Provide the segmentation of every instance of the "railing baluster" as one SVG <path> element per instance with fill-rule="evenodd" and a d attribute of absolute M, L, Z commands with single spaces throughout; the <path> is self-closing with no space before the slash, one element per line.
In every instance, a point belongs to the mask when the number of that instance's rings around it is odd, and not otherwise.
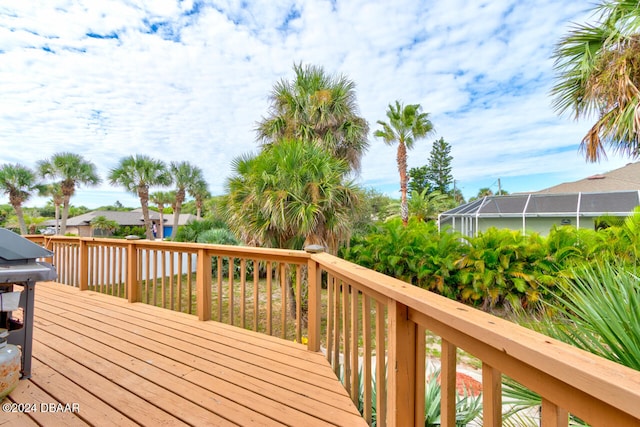
<path fill-rule="evenodd" d="M 280 289 L 281 296 L 280 300 L 281 304 L 281 332 L 280 336 L 282 339 L 286 339 L 286 327 L 287 303 L 287 296 L 288 292 L 286 284 L 286 266 L 284 262 L 279 263 Z"/>
<path fill-rule="evenodd" d="M 221 256 L 218 256 L 217 259 L 217 318 L 218 322 L 222 322 L 222 311 L 223 307 L 222 292 L 223 292 L 222 287 L 222 273 L 223 261 Z"/>
<path fill-rule="evenodd" d="M 246 328 L 246 259 L 242 258 L 240 261 L 240 297 L 241 301 L 240 308 L 240 315 L 241 321 L 240 325 L 242 329 Z"/>
<path fill-rule="evenodd" d="M 335 349 L 333 341 L 334 331 L 334 309 L 335 305 L 334 300 L 335 296 L 334 283 L 333 275 L 329 274 L 327 276 L 327 308 L 326 331 L 327 360 L 331 363 L 332 361 L 333 353 Z"/>
<path fill-rule="evenodd" d="M 555 404 L 546 399 L 542 398 L 541 417 L 541 427 L 567 427 L 569 424 L 569 415 L 567 411 L 559 407 Z"/>
<path fill-rule="evenodd" d="M 363 350 L 362 373 L 364 414 L 363 415 L 367 423 L 370 425 L 372 424 L 372 365 L 371 361 L 372 355 L 372 339 L 371 330 L 372 326 L 371 321 L 371 308 L 370 297 L 364 293 L 362 296 L 362 313 L 363 329 L 362 333 L 363 339 Z"/>
<path fill-rule="evenodd" d="M 502 427 L 502 405 L 501 382 L 501 372 L 485 363 L 483 363 L 482 368 L 483 407 L 483 425 L 489 427 Z"/>
<path fill-rule="evenodd" d="M 295 294 L 296 308 L 296 341 L 302 343 L 302 302 L 301 297 L 302 277 L 302 267 L 298 264 L 296 264 L 296 290 Z M 322 303 L 321 298 L 316 301 L 316 307 L 319 311 Z M 316 335 L 318 342 L 320 333 L 319 331 Z"/>
<path fill-rule="evenodd" d="M 177 279 L 177 311 L 180 312 L 182 311 L 182 297 L 183 299 L 182 291 L 183 287 L 182 286 L 182 278 L 183 254 L 179 252 L 176 252 L 177 262 L 177 270 L 176 275 Z"/>
<path fill-rule="evenodd" d="M 358 342 L 359 344 L 358 309 L 358 298 L 359 294 L 358 290 L 350 286 L 350 318 L 351 346 L 350 350 L 351 356 L 351 360 L 350 364 L 351 368 L 351 395 L 352 399 L 357 406 L 359 397 L 359 365 L 358 361 L 359 351 Z"/>
<path fill-rule="evenodd" d="M 266 322 L 266 335 L 272 335 L 272 262 L 268 260 L 267 265 L 267 274 L 266 281 L 267 279 L 266 300 L 267 305 L 266 308 L 267 319 Z"/>
<path fill-rule="evenodd" d="M 375 321 L 376 325 L 375 329 L 376 337 L 376 414 L 377 426 L 384 427 L 387 425 L 387 392 L 386 359 L 386 345 L 385 334 L 386 330 L 385 307 L 381 302 L 376 301 L 376 317 Z"/>
<path fill-rule="evenodd" d="M 340 279 L 340 286 L 342 294 L 342 333 L 343 355 L 343 367 L 344 365 L 343 377 L 344 385 L 346 390 L 350 390 L 351 382 L 351 363 L 350 352 L 351 348 L 350 341 L 350 324 L 349 320 L 350 316 L 349 291 L 349 286 Z"/>
<path fill-rule="evenodd" d="M 167 307 L 166 302 L 167 302 L 166 293 L 167 289 L 166 288 L 167 283 L 166 282 L 166 272 L 167 252 L 163 250 L 161 252 L 161 283 L 162 297 L 161 295 L 162 303 L 162 307 L 165 308 Z"/>
<path fill-rule="evenodd" d="M 341 297 L 339 281 L 334 276 L 333 280 L 334 294 L 333 327 L 333 355 L 332 366 L 334 367 L 334 371 L 339 377 L 340 373 L 340 342 L 341 332 L 340 307 Z"/>
<path fill-rule="evenodd" d="M 169 310 L 175 310 L 175 301 L 174 297 L 175 291 L 175 276 L 174 272 L 175 259 L 174 261 L 175 256 L 175 252 L 171 251 L 168 252 L 169 256 Z"/>
<path fill-rule="evenodd" d="M 187 313 L 191 315 L 193 311 L 192 306 L 193 305 L 192 300 L 192 282 L 193 262 L 192 258 L 194 254 L 190 253 L 187 256 L 187 302 L 186 300 L 187 306 Z"/>
<path fill-rule="evenodd" d="M 232 257 L 228 257 L 228 302 L 229 320 L 228 324 L 234 325 L 234 281 L 234 267 L 235 259 Z"/>
<path fill-rule="evenodd" d="M 253 297 L 254 301 L 253 308 L 253 330 L 258 332 L 259 320 L 259 305 L 260 307 L 259 300 L 259 264 L 258 260 L 254 260 L 253 264 L 254 268 L 253 275 L 253 286 L 254 284 Z"/>
<path fill-rule="evenodd" d="M 441 370 L 440 374 L 441 394 L 441 425 L 444 427 L 455 427 L 456 423 L 456 368 L 457 350 L 455 346 L 442 338 L 441 343 Z"/>

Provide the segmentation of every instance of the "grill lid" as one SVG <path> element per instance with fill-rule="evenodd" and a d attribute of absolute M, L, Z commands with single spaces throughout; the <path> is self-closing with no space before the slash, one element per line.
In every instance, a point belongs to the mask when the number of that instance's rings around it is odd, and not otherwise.
<path fill-rule="evenodd" d="M 12 264 L 18 261 L 32 260 L 34 261 L 38 258 L 51 257 L 54 253 L 7 229 L 0 228 L 0 264 Z"/>

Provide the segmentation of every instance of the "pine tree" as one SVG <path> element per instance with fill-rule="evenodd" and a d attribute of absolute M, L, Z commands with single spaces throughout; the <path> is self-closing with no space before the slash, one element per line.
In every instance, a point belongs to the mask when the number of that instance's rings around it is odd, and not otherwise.
<path fill-rule="evenodd" d="M 429 161 L 427 165 L 427 179 L 431 185 L 431 191 L 438 191 L 444 194 L 449 194 L 453 180 L 451 162 L 453 158 L 450 153 L 451 151 L 451 146 L 442 137 L 438 140 L 434 141 L 431 152 Z"/>

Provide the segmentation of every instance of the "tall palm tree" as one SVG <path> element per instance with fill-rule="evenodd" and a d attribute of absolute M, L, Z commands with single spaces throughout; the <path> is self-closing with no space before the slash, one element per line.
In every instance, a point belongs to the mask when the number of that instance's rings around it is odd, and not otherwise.
<path fill-rule="evenodd" d="M 396 100 L 395 105 L 389 104 L 387 114 L 389 122 L 378 120 L 377 123 L 382 127 L 374 132 L 374 136 L 382 139 L 388 145 L 398 144 L 397 155 L 397 163 L 400 176 L 401 206 L 401 216 L 403 224 L 406 226 L 408 222 L 407 185 L 408 181 L 407 166 L 407 150 L 412 149 L 416 140 L 423 138 L 435 131 L 433 125 L 429 119 L 429 114 L 421 112 L 421 108 L 420 104 L 412 104 L 404 105 Z"/>
<path fill-rule="evenodd" d="M 127 190 L 137 195 L 140 199 L 147 239 L 153 240 L 152 225 L 149 215 L 148 203 L 149 201 L 149 188 L 153 186 L 169 186 L 172 182 L 172 178 L 166 166 L 163 162 L 144 155 L 132 155 L 121 159 L 117 167 L 111 169 L 108 179 L 111 185 L 118 185 L 122 186 Z"/>
<path fill-rule="evenodd" d="M 248 244 L 286 248 L 301 248 L 309 244 L 321 244 L 327 246 L 330 252 L 336 252 L 339 242 L 348 239 L 352 217 L 359 204 L 359 195 L 353 182 L 344 180 L 350 169 L 346 162 L 337 159 L 320 147 L 297 140 L 287 140 L 266 149 L 258 156 L 245 156 L 235 159 L 232 164 L 233 176 L 227 180 L 227 196 L 222 203 L 222 208 L 227 214 L 227 222 L 235 233 Z"/>
<path fill-rule="evenodd" d="M 44 178 L 60 178 L 61 189 L 63 196 L 63 209 L 60 230 L 60 234 L 65 234 L 71 196 L 75 193 L 76 188 L 82 184 L 95 186 L 101 182 L 101 180 L 97 173 L 96 166 L 91 162 L 86 160 L 81 156 L 77 154 L 67 152 L 55 153 L 49 160 L 43 160 L 38 162 L 38 168 L 40 175 Z"/>
<path fill-rule="evenodd" d="M 175 200 L 175 194 L 172 192 L 157 191 L 149 195 L 151 196 L 149 200 L 157 206 L 159 213 L 160 221 L 159 238 L 162 240 L 164 237 L 164 212 L 165 206 L 172 206 Z"/>
<path fill-rule="evenodd" d="M 0 168 L 0 187 L 4 193 L 8 195 L 10 203 L 15 210 L 19 225 L 21 234 L 27 234 L 28 232 L 22 208 L 22 204 L 29 199 L 33 192 L 41 188 L 36 175 L 32 170 L 24 166 L 17 164 L 3 164 Z"/>
<path fill-rule="evenodd" d="M 204 187 L 206 188 L 206 183 L 204 179 L 202 170 L 198 167 L 193 165 L 188 162 L 171 162 L 170 167 L 170 172 L 176 187 L 175 192 L 175 196 L 174 219 L 172 233 L 172 238 L 175 238 L 178 230 L 178 226 L 179 216 L 181 212 L 182 204 L 186 198 L 187 193 L 193 196 L 197 189 Z"/>
<path fill-rule="evenodd" d="M 354 171 L 359 171 L 361 158 L 368 147 L 368 124 L 364 118 L 360 117 L 356 101 L 355 84 L 343 75 L 335 76 L 327 74 L 322 67 L 298 64 L 294 64 L 295 78 L 291 81 L 281 80 L 275 84 L 269 98 L 271 103 L 268 116 L 258 123 L 257 130 L 258 139 L 266 145 L 276 144 L 284 138 L 289 139 L 295 138 L 308 143 L 314 143 L 325 148 L 337 158 L 346 160 Z"/>
<path fill-rule="evenodd" d="M 553 55 L 555 61 L 556 83 L 551 92 L 554 99 L 554 107 L 560 114 L 572 113 L 576 119 L 596 115 L 598 119 L 582 140 L 581 148 L 588 161 L 597 161 L 606 156 L 604 146 L 609 145 L 614 150 L 632 157 L 640 155 L 640 56 L 640 5 L 637 0 L 609 0 L 595 7 L 594 11 L 600 20 L 594 24 L 577 24 L 558 42 Z"/>
<path fill-rule="evenodd" d="M 51 200 L 54 206 L 55 228 L 56 234 L 59 233 L 60 227 L 60 208 L 64 202 L 64 196 L 62 192 L 62 186 L 60 182 L 56 182 L 45 185 L 39 195 L 46 196 L 51 196 Z"/>

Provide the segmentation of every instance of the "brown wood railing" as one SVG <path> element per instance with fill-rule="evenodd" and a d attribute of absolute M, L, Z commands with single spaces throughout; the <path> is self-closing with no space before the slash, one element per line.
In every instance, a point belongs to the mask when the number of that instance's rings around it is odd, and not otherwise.
<path fill-rule="evenodd" d="M 323 351 L 355 403 L 362 397 L 362 415 L 370 424 L 375 414 L 378 426 L 424 426 L 426 332 L 440 336 L 441 394 L 441 426 L 455 426 L 456 350 L 460 348 L 478 358 L 482 362 L 483 426 L 502 426 L 501 375 L 507 375 L 542 396 L 541 426 L 567 426 L 569 412 L 594 426 L 640 426 L 640 373 L 572 347 L 527 329 L 398 280 L 364 268 L 325 253 L 312 254 L 301 251 L 153 241 L 30 236 L 34 240 L 54 251 L 53 262 L 57 269 L 59 282 L 84 289 L 89 289 L 197 315 L 201 320 L 216 320 L 301 342 L 307 336 L 310 351 Z"/>

